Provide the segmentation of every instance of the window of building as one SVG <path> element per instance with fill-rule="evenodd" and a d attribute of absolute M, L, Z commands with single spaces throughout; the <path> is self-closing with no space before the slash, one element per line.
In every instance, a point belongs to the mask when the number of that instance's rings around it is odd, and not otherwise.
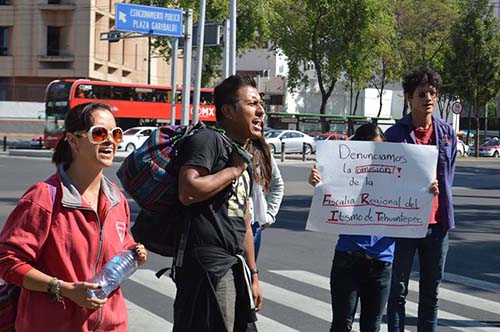
<path fill-rule="evenodd" d="M 48 0 L 48 4 L 59 4 L 62 2 L 59 0 Z"/>
<path fill-rule="evenodd" d="M 47 55 L 50 56 L 56 56 L 60 55 L 60 48 L 61 28 L 59 27 L 51 26 L 47 26 Z"/>
<path fill-rule="evenodd" d="M 8 0 L 0 0 L 0 5 L 10 5 L 10 2 L 12 1 Z"/>
<path fill-rule="evenodd" d="M 8 27 L 0 27 L 0 56 L 8 56 L 9 54 L 9 45 L 8 34 L 9 30 Z"/>
<path fill-rule="evenodd" d="M 6 79 L 0 79 L 0 101 L 6 101 L 7 99 L 7 83 Z"/>

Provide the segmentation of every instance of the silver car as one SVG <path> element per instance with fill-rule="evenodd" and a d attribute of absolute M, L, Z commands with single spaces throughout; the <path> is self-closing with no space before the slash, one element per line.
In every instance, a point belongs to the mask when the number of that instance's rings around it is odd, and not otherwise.
<path fill-rule="evenodd" d="M 270 150 L 272 154 L 277 153 L 281 153 L 281 149 L 282 143 L 284 143 L 285 149 L 285 153 L 302 153 L 304 146 L 306 154 L 310 154 L 314 152 L 316 145 L 313 137 L 296 130 L 272 130 L 265 133 L 265 139 L 269 146 Z"/>
<path fill-rule="evenodd" d="M 123 138 L 122 142 L 119 143 L 117 150 L 122 151 L 132 152 L 133 151 L 142 145 L 157 127 L 152 127 L 145 126 L 141 127 L 133 127 L 128 129 L 124 131 Z"/>

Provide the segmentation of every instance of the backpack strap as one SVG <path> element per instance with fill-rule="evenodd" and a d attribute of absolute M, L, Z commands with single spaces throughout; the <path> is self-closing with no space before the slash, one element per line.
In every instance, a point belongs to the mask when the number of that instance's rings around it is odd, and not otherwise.
<path fill-rule="evenodd" d="M 56 204 L 56 196 L 57 190 L 56 186 L 48 181 L 45 181 L 49 189 L 51 200 L 52 198 L 53 207 L 52 212 L 54 211 Z"/>

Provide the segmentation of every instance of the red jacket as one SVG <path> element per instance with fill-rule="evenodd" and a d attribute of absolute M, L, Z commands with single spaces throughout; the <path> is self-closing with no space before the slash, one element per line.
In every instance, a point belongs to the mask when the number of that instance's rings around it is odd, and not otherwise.
<path fill-rule="evenodd" d="M 48 184 L 44 182 L 35 183 L 23 196 L 8 218 L 0 236 L 0 277 L 7 282 L 22 285 L 25 274 L 33 268 L 67 282 L 88 281 L 113 256 L 123 249 L 135 245 L 129 232 L 130 216 L 128 202 L 116 185 L 103 176 L 99 198 L 99 214 L 95 213 L 84 201 L 63 170 L 59 168 L 58 172 L 46 181 L 56 186 L 55 202 L 53 202 Z M 127 331 L 128 322 L 126 305 L 120 289 L 110 295 L 108 301 L 101 309 L 94 311 L 80 307 L 68 299 L 64 299 L 65 305 L 51 301 L 51 296 L 45 292 L 38 292 L 22 289 L 18 306 L 18 313 L 15 326 L 17 332 L 34 332 Z"/>

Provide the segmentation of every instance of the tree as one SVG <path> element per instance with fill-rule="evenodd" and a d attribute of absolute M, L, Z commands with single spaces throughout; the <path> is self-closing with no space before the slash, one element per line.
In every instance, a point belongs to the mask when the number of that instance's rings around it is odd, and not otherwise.
<path fill-rule="evenodd" d="M 471 112 L 476 120 L 476 129 L 475 152 L 478 157 L 479 135 L 479 125 L 480 111 L 493 99 L 497 96 L 500 89 L 500 22 L 493 14 L 493 7 L 488 0 L 469 0 L 460 2 L 461 7 L 460 18 L 453 28 L 451 38 L 451 48 L 447 54 L 445 63 L 448 71 L 453 75 L 453 86 L 460 98 L 470 104 Z"/>
<path fill-rule="evenodd" d="M 381 47 L 380 55 L 377 62 L 369 82 L 369 86 L 371 86 L 377 90 L 379 99 L 379 108 L 377 117 L 381 116 L 383 104 L 383 97 L 386 85 L 391 82 L 399 80 L 402 75 L 402 63 L 398 55 L 396 50 L 391 42 L 394 39 L 388 39 L 388 47 Z"/>
<path fill-rule="evenodd" d="M 268 40 L 269 32 L 268 16 L 269 10 L 269 5 L 267 0 L 240 1 L 237 2 L 237 46 L 238 52 L 250 48 L 261 48 L 265 46 Z M 223 46 L 204 48 L 202 86 L 206 86 L 210 79 L 221 75 L 221 67 Z M 132 3 L 162 7 L 189 9 L 193 9 L 193 21 L 196 25 L 198 21 L 200 0 L 131 0 Z M 222 23 L 225 19 L 229 19 L 229 0 L 206 0 L 206 8 L 205 21 Z M 152 44 L 154 50 L 169 60 L 171 55 L 170 43 L 168 37 L 154 37 Z"/>
<path fill-rule="evenodd" d="M 395 11 L 397 28 L 396 41 L 396 48 L 398 51 L 403 65 L 401 74 L 413 68 L 424 64 L 442 73 L 444 65 L 443 61 L 450 38 L 451 32 L 451 28 L 455 23 L 457 18 L 458 8 L 456 4 L 457 0 L 437 0 L 433 1 L 419 0 L 393 0 Z M 404 103 L 403 116 L 407 111 L 407 102 Z"/>
<path fill-rule="evenodd" d="M 336 0 L 273 0 L 272 4 L 271 27 L 271 37 L 276 49 L 280 50 L 287 56 L 289 69 L 288 80 L 288 86 L 292 91 L 309 83 L 311 78 L 303 68 L 308 64 L 313 64 L 321 96 L 320 114 L 326 114 L 326 105 L 342 72 L 346 73 L 350 80 L 358 86 L 363 86 L 371 73 L 367 68 L 370 61 L 370 49 L 374 44 L 377 36 L 375 26 L 380 26 L 385 1 L 369 0 L 354 0 L 350 1 Z M 322 118 L 322 131 L 329 131 L 329 125 L 326 119 Z"/>
<path fill-rule="evenodd" d="M 355 116 L 358 108 L 359 97 L 362 90 L 369 86 L 372 81 L 375 72 L 378 68 L 381 58 L 388 53 L 389 44 L 394 32 L 394 17 L 388 9 L 390 1 L 352 1 L 350 2 L 343 2 L 344 7 L 339 10 L 356 19 L 352 23 L 357 28 L 346 31 L 349 41 L 345 50 L 345 58 L 342 67 L 346 80 L 345 88 L 350 91 L 350 114 Z M 352 134 L 354 130 L 354 123 L 349 120 L 349 133 Z"/>

